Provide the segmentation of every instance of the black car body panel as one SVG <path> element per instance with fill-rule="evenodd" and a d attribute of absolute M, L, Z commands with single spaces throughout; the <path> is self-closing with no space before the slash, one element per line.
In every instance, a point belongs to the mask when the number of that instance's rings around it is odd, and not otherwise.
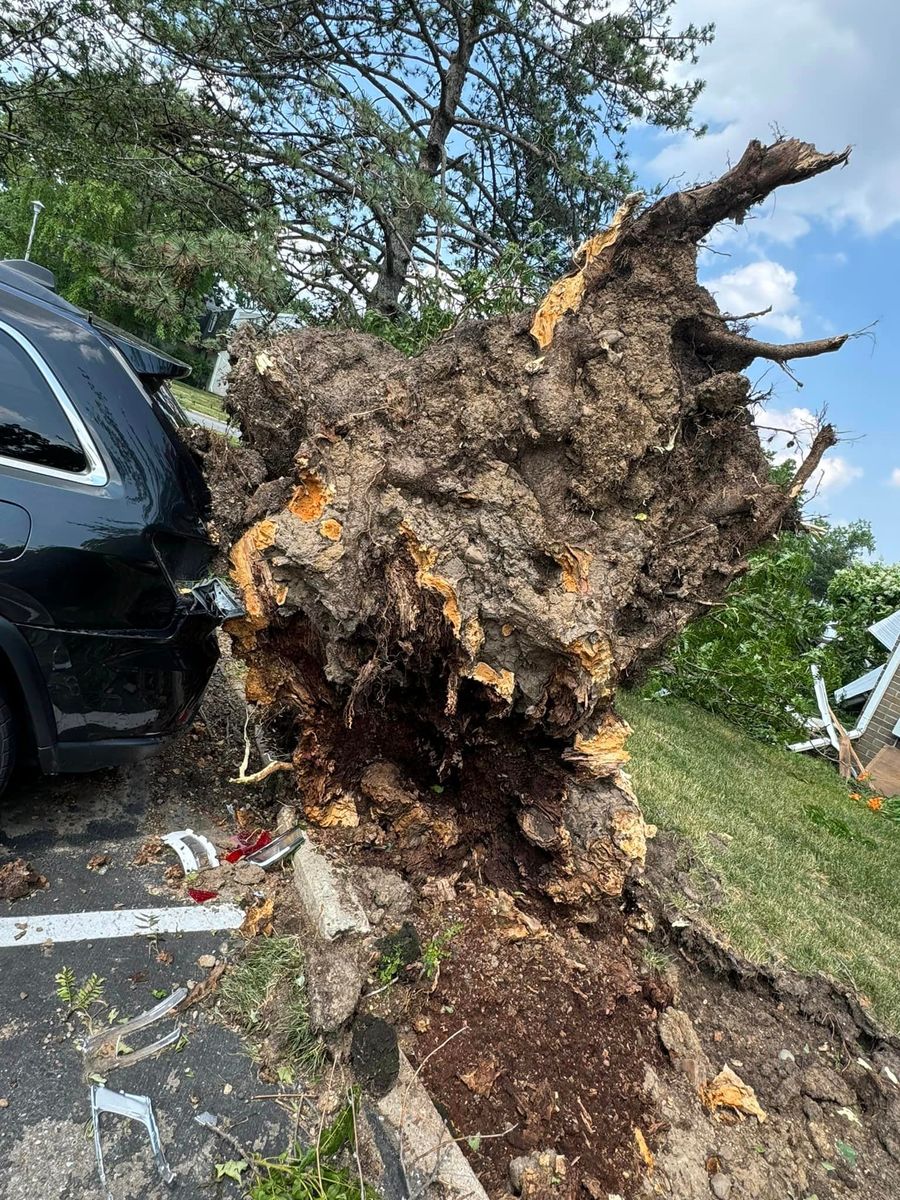
<path fill-rule="evenodd" d="M 36 370 L 60 405 L 70 428 L 57 441 L 19 429 L 4 408 L 4 372 L 0 369 L 0 623 L 0 666 L 15 683 L 44 770 L 87 769 L 141 756 L 193 716 L 215 662 L 217 614 L 190 593 L 190 583 L 206 576 L 214 551 L 203 524 L 209 497 L 199 467 L 178 434 L 172 403 L 161 391 L 166 379 L 187 373 L 185 366 L 124 333 L 95 321 L 17 271 L 0 266 L 0 368 L 5 355 L 22 377 Z M 10 445 L 17 455 L 39 455 L 44 463 L 11 456 Z"/>

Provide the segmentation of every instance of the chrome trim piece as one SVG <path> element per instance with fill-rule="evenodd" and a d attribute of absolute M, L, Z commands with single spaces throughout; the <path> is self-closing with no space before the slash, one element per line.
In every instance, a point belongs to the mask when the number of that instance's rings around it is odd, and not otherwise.
<path fill-rule="evenodd" d="M 5 466 L 43 476 L 100 487 L 105 486 L 109 481 L 108 471 L 85 424 L 70 398 L 44 359 L 28 339 L 15 328 L 0 319 L 0 332 L 8 336 L 25 351 L 49 387 L 74 431 L 87 460 L 87 467 L 82 472 L 72 472 L 0 454 L 0 466 Z"/>

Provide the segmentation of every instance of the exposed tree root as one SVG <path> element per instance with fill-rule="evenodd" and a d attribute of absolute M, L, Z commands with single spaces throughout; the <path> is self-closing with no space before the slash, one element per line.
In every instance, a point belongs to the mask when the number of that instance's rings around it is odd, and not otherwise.
<path fill-rule="evenodd" d="M 236 346 L 228 404 L 243 429 L 246 450 L 219 456 L 228 480 L 216 515 L 249 611 L 229 629 L 248 668 L 247 691 L 294 744 L 293 766 L 308 817 L 327 825 L 353 825 L 370 813 L 415 867 L 453 858 L 474 834 L 528 843 L 517 865 L 557 901 L 574 904 L 621 892 L 627 876 L 642 868 L 648 832 L 625 773 L 627 727 L 612 709 L 617 682 L 640 671 L 691 618 L 707 609 L 746 566 L 746 554 L 777 531 L 835 435 L 826 425 L 787 492 L 773 482 L 748 409 L 751 389 L 741 371 L 758 355 L 779 362 L 838 349 L 844 338 L 778 348 L 728 331 L 696 275 L 697 244 L 723 218 L 737 220 L 779 186 L 807 179 L 848 159 L 789 139 L 767 147 L 753 142 L 735 167 L 715 182 L 666 197 L 641 213 L 632 197 L 606 233 L 588 240 L 538 313 L 462 325 L 412 360 L 366 334 L 309 329 L 267 339 L 244 332 Z M 236 457 L 250 485 L 243 505 L 235 495 Z"/>

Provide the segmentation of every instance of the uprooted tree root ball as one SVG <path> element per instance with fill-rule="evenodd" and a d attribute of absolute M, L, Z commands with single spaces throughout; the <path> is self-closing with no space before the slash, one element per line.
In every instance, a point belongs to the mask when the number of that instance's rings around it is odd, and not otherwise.
<path fill-rule="evenodd" d="M 602 895 L 616 895 L 643 863 L 647 830 L 623 769 L 628 728 L 612 708 L 617 682 L 638 672 L 693 617 L 708 610 L 746 565 L 746 554 L 777 532 L 836 434 L 824 425 L 788 490 L 774 483 L 749 411 L 751 385 L 741 372 L 758 356 L 779 363 L 839 349 L 844 336 L 784 347 L 750 340 L 697 282 L 697 244 L 723 219 L 737 220 L 780 185 L 803 181 L 846 161 L 849 153 L 823 154 L 797 140 L 751 144 L 737 165 L 714 183 L 667 196 L 643 210 L 632 196 L 607 231 L 587 241 L 537 312 L 460 325 L 412 360 L 368 334 L 307 329 L 266 338 L 244 331 L 235 342 L 228 405 L 243 429 L 243 448 L 218 449 L 208 462 L 218 521 L 248 613 L 230 625 L 237 652 L 248 663 L 247 694 L 291 739 L 298 788 L 308 818 L 325 826 L 353 824 L 370 814 L 412 870 L 459 858 L 473 842 L 493 847 L 556 902 L 586 906 Z"/>

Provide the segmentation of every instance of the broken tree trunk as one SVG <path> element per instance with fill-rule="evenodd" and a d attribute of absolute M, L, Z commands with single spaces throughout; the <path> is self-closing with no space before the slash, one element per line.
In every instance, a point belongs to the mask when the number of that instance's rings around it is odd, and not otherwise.
<path fill-rule="evenodd" d="M 291 741 L 299 792 L 308 817 L 325 825 L 369 823 L 416 868 L 477 850 L 482 868 L 502 873 L 504 857 L 558 902 L 579 904 L 621 892 L 627 875 L 641 869 L 648 832 L 624 771 L 627 728 L 612 707 L 617 684 L 646 665 L 689 620 L 719 600 L 757 545 L 774 534 L 835 434 L 823 427 L 788 493 L 774 484 L 749 412 L 750 386 L 741 371 L 757 357 L 779 361 L 837 350 L 845 338 L 782 347 L 752 340 L 733 330 L 696 278 L 697 243 L 723 218 L 737 220 L 780 185 L 803 181 L 848 159 L 789 139 L 767 147 L 752 142 L 738 164 L 714 183 L 665 197 L 642 212 L 630 197 L 609 230 L 587 241 L 538 312 L 461 325 L 412 360 L 370 335 L 309 329 L 264 339 L 245 331 L 235 345 L 228 404 L 244 432 L 244 450 L 214 446 L 208 458 L 219 523 L 248 612 L 229 629 L 248 667 L 247 692 Z"/>

